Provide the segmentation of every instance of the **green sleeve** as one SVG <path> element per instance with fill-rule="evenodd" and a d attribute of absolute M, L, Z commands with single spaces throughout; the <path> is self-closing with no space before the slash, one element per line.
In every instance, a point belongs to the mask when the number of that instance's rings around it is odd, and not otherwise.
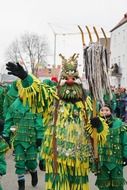
<path fill-rule="evenodd" d="M 25 89 L 26 88 L 32 85 L 33 81 L 33 79 L 31 75 L 29 75 L 23 80 L 22 81 L 22 85 Z"/>

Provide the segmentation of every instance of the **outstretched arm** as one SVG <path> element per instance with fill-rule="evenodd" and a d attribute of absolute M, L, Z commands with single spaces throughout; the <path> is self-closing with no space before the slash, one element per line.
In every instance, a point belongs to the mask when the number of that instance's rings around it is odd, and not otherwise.
<path fill-rule="evenodd" d="M 23 67 L 18 63 L 16 63 L 8 62 L 6 65 L 6 69 L 8 70 L 8 74 L 11 75 L 17 76 L 18 77 L 23 80 L 27 77 L 28 74 L 27 71 L 25 71 Z"/>
<path fill-rule="evenodd" d="M 33 75 L 29 75 L 19 63 L 15 63 L 9 62 L 6 64 L 6 69 L 8 70 L 8 74 L 16 76 L 20 78 L 21 79 L 17 80 L 16 85 L 18 92 L 18 96 L 22 99 L 23 105 L 27 105 L 25 104 L 28 103 L 31 111 L 35 113 L 43 113 L 48 106 L 51 105 L 54 99 L 55 98 L 59 99 L 58 98 L 56 94 L 55 90 L 41 83 L 41 81 L 34 76 Z"/>

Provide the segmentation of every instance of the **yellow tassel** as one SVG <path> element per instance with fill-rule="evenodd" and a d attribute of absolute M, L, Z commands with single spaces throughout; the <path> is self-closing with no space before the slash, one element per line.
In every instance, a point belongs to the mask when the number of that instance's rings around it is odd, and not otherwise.
<path fill-rule="evenodd" d="M 99 133 L 94 131 L 94 128 L 91 126 L 90 121 L 88 123 L 85 127 L 87 131 L 88 131 L 91 136 L 91 137 L 95 139 L 97 134 L 97 139 L 98 143 L 102 144 L 103 145 L 105 143 L 107 135 L 108 135 L 109 129 L 108 125 L 105 121 L 105 120 L 100 117 L 99 117 L 103 125 L 103 130 Z"/>
<path fill-rule="evenodd" d="M 83 189 L 81 190 L 89 190 L 89 184 L 87 183 L 88 184 L 83 184 Z"/>

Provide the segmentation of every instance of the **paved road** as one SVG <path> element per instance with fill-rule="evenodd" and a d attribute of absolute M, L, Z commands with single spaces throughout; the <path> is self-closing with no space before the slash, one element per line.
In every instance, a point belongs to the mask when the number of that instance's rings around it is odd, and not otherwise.
<path fill-rule="evenodd" d="M 17 181 L 17 176 L 15 175 L 14 158 L 12 155 L 12 152 L 9 152 L 7 155 L 7 162 L 8 166 L 7 168 L 7 172 L 6 177 L 5 175 L 2 179 L 2 183 L 4 190 L 18 190 Z M 39 178 L 39 182 L 37 187 L 33 188 L 31 185 L 31 178 L 30 174 L 26 174 L 25 179 L 26 177 L 26 190 L 45 190 L 44 179 L 44 172 L 42 172 L 39 170 L 38 169 Z M 96 178 L 93 174 L 90 174 L 89 180 L 90 182 L 90 190 L 98 190 L 98 188 L 94 186 Z M 127 181 L 127 167 L 125 167 L 124 171 L 124 175 Z M 125 186 L 125 190 L 127 190 L 127 186 Z"/>

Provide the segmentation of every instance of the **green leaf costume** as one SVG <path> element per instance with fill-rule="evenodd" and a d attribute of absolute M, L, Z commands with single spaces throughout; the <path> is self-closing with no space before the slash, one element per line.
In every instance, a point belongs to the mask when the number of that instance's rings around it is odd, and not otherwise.
<path fill-rule="evenodd" d="M 4 139 L 0 136 L 0 177 L 6 174 L 6 167 L 5 154 L 9 148 L 8 144 L 6 143 Z M 4 120 L 4 115 L 3 111 L 4 113 L 3 108 L 4 100 L 6 93 L 7 88 L 6 86 L 4 87 L 5 86 L 0 86 L 0 120 L 4 121 L 2 120 Z M 2 133 L 3 127 L 1 126 L 2 128 L 0 130 L 0 135 L 2 135 Z M 0 183 L 0 190 L 2 190 L 1 181 Z"/>
<path fill-rule="evenodd" d="M 22 100 L 24 106 L 28 103 L 30 108 L 33 113 L 41 113 L 42 115 L 45 130 L 44 135 L 44 139 L 42 147 L 42 156 L 46 162 L 46 190 L 73 190 L 77 189 L 82 190 L 89 190 L 88 181 L 88 175 L 91 165 L 94 161 L 93 149 L 91 141 L 91 137 L 86 126 L 90 116 L 90 113 L 92 110 L 90 97 L 85 97 L 81 83 L 81 82 L 78 76 L 77 68 L 76 63 L 77 65 L 75 54 L 68 60 L 64 59 L 65 64 L 61 76 L 60 83 L 58 87 L 58 93 L 52 88 L 47 85 L 42 83 L 34 77 L 29 75 L 23 80 L 18 80 L 17 85 L 19 96 Z M 103 141 L 103 138 L 99 138 L 100 141 Z"/>

